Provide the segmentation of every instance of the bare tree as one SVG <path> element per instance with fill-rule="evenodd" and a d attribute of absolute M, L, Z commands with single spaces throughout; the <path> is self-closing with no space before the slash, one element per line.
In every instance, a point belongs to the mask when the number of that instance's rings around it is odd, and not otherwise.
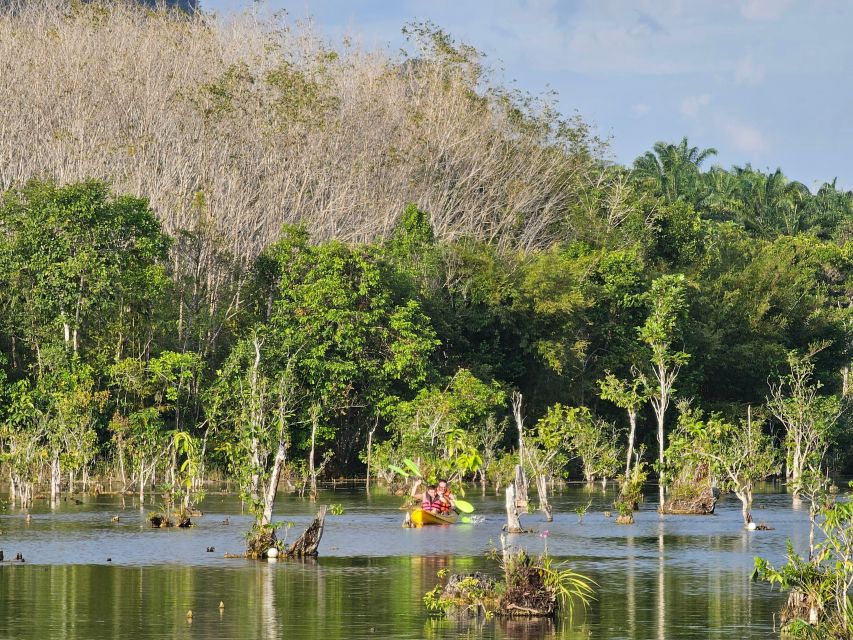
<path fill-rule="evenodd" d="M 562 120 L 549 99 L 520 98 L 492 81 L 475 49 L 457 44 L 426 28 L 418 29 L 414 54 L 393 56 L 347 44 L 333 51 L 308 23 L 287 23 L 284 18 L 262 19 L 254 12 L 225 16 L 147 10 L 129 1 L 78 3 L 43 0 L 0 11 L 0 100 L 4 115 L 0 130 L 0 186 L 7 187 L 38 176 L 64 182 L 94 177 L 112 181 L 117 190 L 147 196 L 170 233 L 210 224 L 225 248 L 240 260 L 250 259 L 276 238 L 283 223 L 304 221 L 315 238 L 363 241 L 387 235 L 407 201 L 429 211 L 437 234 L 441 239 L 469 236 L 524 250 L 550 245 L 562 232 L 567 210 L 587 209 L 609 227 L 618 227 L 630 210 L 631 191 L 624 176 L 603 170 L 603 146 L 580 119 Z"/>

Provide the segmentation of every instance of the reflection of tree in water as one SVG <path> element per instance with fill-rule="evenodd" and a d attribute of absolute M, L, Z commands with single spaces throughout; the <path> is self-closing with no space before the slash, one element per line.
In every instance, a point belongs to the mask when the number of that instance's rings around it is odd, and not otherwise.
<path fill-rule="evenodd" d="M 567 637 L 562 634 L 568 631 L 568 624 L 564 630 L 561 624 L 550 618 L 517 618 L 495 617 L 488 619 L 484 617 L 457 616 L 450 618 L 428 618 L 424 628 L 424 637 L 429 639 L 446 637 L 478 639 L 485 637 L 492 637 L 502 640 L 544 640 L 558 637 L 558 629 L 560 629 L 560 637 Z"/>
<path fill-rule="evenodd" d="M 258 572 L 259 596 L 262 623 L 261 627 L 262 637 L 268 640 L 273 640 L 281 637 L 281 625 L 276 613 L 275 600 L 275 583 L 273 579 L 273 573 L 277 569 L 275 561 L 271 562 L 258 562 L 257 570 Z"/>
<path fill-rule="evenodd" d="M 657 632 L 658 640 L 666 640 L 666 618 L 665 595 L 666 591 L 665 578 L 665 539 L 664 524 L 663 520 L 659 520 L 658 527 L 658 583 L 657 606 Z"/>
<path fill-rule="evenodd" d="M 497 627 L 500 631 L 500 637 L 510 640 L 529 640 L 541 638 L 551 638 L 556 637 L 557 625 L 553 619 L 547 618 L 501 618 L 497 620 Z"/>

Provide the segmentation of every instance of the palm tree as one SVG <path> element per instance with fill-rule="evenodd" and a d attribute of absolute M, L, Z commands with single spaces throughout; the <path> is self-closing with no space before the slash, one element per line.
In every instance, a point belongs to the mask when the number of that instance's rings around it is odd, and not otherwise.
<path fill-rule="evenodd" d="M 710 218 L 724 221 L 737 219 L 737 213 L 742 209 L 742 201 L 740 195 L 740 181 L 733 173 L 720 167 L 714 167 L 703 175 L 705 186 L 706 196 L 702 202 L 700 209 Z"/>
<path fill-rule="evenodd" d="M 703 189 L 701 169 L 702 164 L 710 157 L 717 154 L 717 150 L 713 148 L 701 149 L 688 146 L 688 140 L 685 136 L 677 145 L 660 141 L 653 146 L 653 151 L 649 151 L 635 160 L 633 174 L 639 183 L 668 202 L 683 200 L 695 203 L 700 202 Z"/>
<path fill-rule="evenodd" d="M 744 167 L 734 167 L 733 172 L 739 183 L 738 198 L 740 205 L 739 210 L 735 211 L 735 219 L 749 231 L 763 237 L 770 237 L 781 234 L 794 235 L 803 230 L 806 214 L 806 204 L 811 196 L 808 188 L 800 182 L 788 180 L 779 168 L 773 174 L 766 174 L 752 169 L 749 164 Z"/>
<path fill-rule="evenodd" d="M 825 239 L 832 237 L 833 233 L 849 229 L 853 216 L 853 192 L 839 190 L 836 185 L 838 179 L 833 179 L 832 182 L 824 183 L 813 197 L 809 198 L 806 207 L 804 228 L 814 233 L 820 238 Z"/>

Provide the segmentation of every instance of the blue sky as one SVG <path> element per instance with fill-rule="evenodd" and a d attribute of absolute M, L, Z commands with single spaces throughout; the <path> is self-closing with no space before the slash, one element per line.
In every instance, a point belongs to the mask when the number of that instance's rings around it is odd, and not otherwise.
<path fill-rule="evenodd" d="M 346 35 L 359 39 L 365 46 L 398 50 L 404 43 L 400 28 L 409 21 L 428 19 L 487 54 L 487 62 L 502 69 L 501 78 L 533 93 L 556 90 L 563 113 L 578 112 L 595 126 L 600 134 L 611 137 L 614 160 L 628 164 L 659 140 L 677 140 L 686 135 L 694 146 L 718 148 L 719 154 L 714 162 L 726 166 L 750 163 L 756 168 L 782 171 L 812 188 L 837 176 L 840 186 L 853 189 L 853 170 L 849 153 L 853 135 L 853 40 L 853 2 L 821 0 L 561 0 L 351 0 L 268 0 L 264 5 L 272 10 L 285 9 L 294 20 L 312 16 L 319 31 L 333 42 Z M 227 0 L 202 0 L 202 8 L 224 12 L 238 9 L 246 4 Z"/>

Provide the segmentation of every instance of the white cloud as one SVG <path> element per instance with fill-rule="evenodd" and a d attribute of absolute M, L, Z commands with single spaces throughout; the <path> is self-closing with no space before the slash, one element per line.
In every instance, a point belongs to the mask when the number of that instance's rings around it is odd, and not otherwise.
<path fill-rule="evenodd" d="M 650 110 L 649 105 L 644 103 L 637 103 L 632 106 L 631 110 L 634 115 L 640 117 L 646 115 Z"/>
<path fill-rule="evenodd" d="M 793 0 L 745 0 L 741 6 L 741 14 L 746 18 L 752 20 L 767 21 L 778 20 Z"/>
<path fill-rule="evenodd" d="M 721 117 L 717 119 L 717 126 L 726 137 L 732 145 L 740 151 L 750 153 L 756 153 L 765 150 L 767 146 L 765 138 L 761 131 L 754 127 L 729 117 Z"/>
<path fill-rule="evenodd" d="M 747 56 L 738 61 L 735 67 L 735 83 L 745 85 L 755 85 L 759 84 L 763 81 L 765 73 L 765 66 L 754 61 L 751 52 Z"/>
<path fill-rule="evenodd" d="M 681 113 L 684 115 L 692 118 L 697 116 L 702 109 L 710 103 L 711 99 L 711 94 L 703 94 L 699 95 L 686 97 L 682 102 L 680 108 Z"/>

